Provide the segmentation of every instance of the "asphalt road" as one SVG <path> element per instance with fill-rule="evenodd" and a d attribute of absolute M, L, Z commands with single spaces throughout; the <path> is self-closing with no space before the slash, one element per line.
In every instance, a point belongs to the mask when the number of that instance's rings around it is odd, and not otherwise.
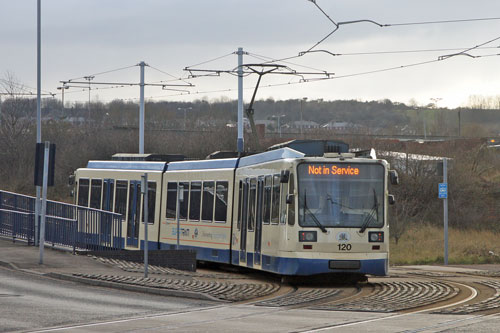
<path fill-rule="evenodd" d="M 211 302 L 181 298 L 158 296 L 83 285 L 71 282 L 62 281 L 23 272 L 9 270 L 0 267 L 0 332 L 27 331 L 58 326 L 68 326 L 137 317 L 142 317 L 155 314 L 181 312 L 186 310 L 209 306 L 215 304 Z"/>
<path fill-rule="evenodd" d="M 409 313 L 385 313 L 346 311 L 324 311 L 307 308 L 276 308 L 246 304 L 229 304 L 129 292 L 57 280 L 35 274 L 0 268 L 0 332 L 26 331 L 43 332 L 154 332 L 248 332 L 361 332 L 497 332 L 500 325 L 500 317 L 498 313 L 491 315 L 480 314 L 469 315 L 430 314 L 424 311 Z"/>

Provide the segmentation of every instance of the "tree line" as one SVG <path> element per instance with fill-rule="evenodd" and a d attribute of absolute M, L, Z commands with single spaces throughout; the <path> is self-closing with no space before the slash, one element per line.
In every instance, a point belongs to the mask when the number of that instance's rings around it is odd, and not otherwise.
<path fill-rule="evenodd" d="M 455 136 L 458 132 L 458 111 L 460 113 L 463 138 L 447 141 L 422 144 L 395 140 L 376 139 L 362 135 L 370 132 L 348 133 L 333 129 L 309 129 L 301 136 L 296 132 L 285 133 L 281 138 L 275 135 L 266 135 L 262 140 L 263 147 L 295 138 L 341 140 L 358 149 L 376 148 L 381 152 L 393 151 L 411 154 L 445 156 L 452 159 L 449 175 L 450 201 L 450 226 L 462 228 L 483 228 L 499 230 L 500 207 L 497 203 L 500 185 L 500 157 L 498 151 L 487 148 L 483 140 L 472 138 L 499 134 L 499 110 L 456 109 L 452 110 L 430 107 L 414 107 L 386 100 L 369 102 L 351 101 L 307 101 L 295 100 L 277 101 L 269 99 L 255 102 L 255 119 L 267 119 L 275 115 L 285 114 L 289 121 L 300 119 L 301 110 L 303 118 L 321 123 L 334 120 L 355 123 L 385 134 L 404 133 L 422 134 L 424 123 L 428 135 L 445 134 Z M 115 153 L 133 153 L 138 151 L 138 104 L 118 100 L 107 103 L 94 102 L 89 105 L 77 103 L 63 108 L 60 101 L 48 98 L 43 101 L 42 139 L 57 144 L 55 186 L 48 191 L 51 199 L 71 202 L 68 176 L 91 160 L 108 159 Z M 190 158 L 202 158 L 215 151 L 236 150 L 236 129 L 226 126 L 229 120 L 236 120 L 237 101 L 221 100 L 210 101 L 199 100 L 192 102 L 147 102 L 146 107 L 146 123 L 145 152 L 164 154 L 183 154 Z M 35 116 L 36 104 L 35 99 L 12 95 L 3 98 L 0 104 L 0 189 L 33 195 L 35 190 L 33 182 L 36 129 Z M 390 209 L 392 237 L 399 239 L 409 225 L 427 223 L 437 225 L 442 223 L 442 203 L 437 198 L 437 184 L 441 181 L 430 161 L 385 157 L 398 169 L 401 179 L 401 186 L 390 188 L 399 202 Z M 246 131 L 245 136 L 248 150 L 255 150 Z"/>

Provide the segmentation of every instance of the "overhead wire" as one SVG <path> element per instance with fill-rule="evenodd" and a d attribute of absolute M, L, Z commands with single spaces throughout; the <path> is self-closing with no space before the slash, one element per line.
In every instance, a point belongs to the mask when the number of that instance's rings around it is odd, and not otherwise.
<path fill-rule="evenodd" d="M 118 85 L 114 86 L 104 87 L 99 87 L 91 88 L 91 90 L 106 90 L 113 89 L 128 88 L 132 87 L 129 85 Z M 89 89 L 88 85 L 87 87 L 86 87 L 82 85 L 81 88 L 79 85 L 78 87 L 74 86 L 70 87 L 76 89 L 76 91 L 74 90 L 65 92 L 65 94 L 69 94 L 80 93 L 85 91 Z"/>
<path fill-rule="evenodd" d="M 349 74 L 332 76 L 331 77 L 311 79 L 302 79 L 296 82 L 291 81 L 284 83 L 261 85 L 261 88 L 268 88 L 289 85 L 301 84 L 305 83 L 337 79 L 353 77 L 373 74 L 391 71 L 401 69 L 425 65 L 439 62 L 448 58 L 441 58 L 436 59 L 409 64 L 384 68 L 380 69 Z M 196 91 L 187 93 L 173 94 L 158 96 L 151 96 L 147 98 L 165 98 L 179 96 L 203 94 L 222 92 L 231 92 L 236 89 L 219 89 L 221 90 Z M 500 37 L 498 37 L 473 47 L 471 47 L 457 54 L 457 55 L 476 49 L 493 49 L 499 47 L 483 47 L 483 46 L 500 39 Z M 404 53 L 411 52 L 434 52 L 442 50 L 450 50 L 450 49 L 433 49 L 429 50 L 395 51 L 398 52 Z M 489 54 L 487 55 L 483 55 L 473 56 L 476 58 L 498 56 L 500 56 L 500 54 Z M 267 58 L 271 58 L 269 57 L 263 56 L 250 53 L 253 57 Z M 381 52 L 384 53 L 394 52 L 393 50 L 388 52 Z M 366 52 L 360 54 L 371 54 Z M 253 89 L 253 87 L 243 89 Z"/>
<path fill-rule="evenodd" d="M 316 68 L 299 64 L 287 61 L 279 61 L 281 62 L 299 67 L 305 68 L 322 72 L 324 72 L 325 71 L 317 68 Z M 252 53 L 249 52 L 248 54 L 260 60 L 266 61 L 272 59 L 274 58 L 262 55 L 259 55 Z"/>
<path fill-rule="evenodd" d="M 435 24 L 461 23 L 466 22 L 500 20 L 500 17 L 480 18 L 449 20 L 414 22 L 393 23 L 387 24 L 381 24 L 375 21 L 366 19 L 340 22 L 335 22 L 316 2 L 316 0 L 307 0 L 314 4 L 325 16 L 329 21 L 335 25 L 335 29 L 329 33 L 306 51 L 301 52 L 297 55 L 279 59 L 275 59 L 261 55 L 245 52 L 248 55 L 264 61 L 264 63 L 275 62 L 282 62 L 322 72 L 327 72 L 315 68 L 289 62 L 287 60 L 301 57 L 307 53 L 314 52 L 313 49 L 323 42 L 339 29 L 341 25 L 343 25 L 366 22 L 374 24 L 380 27 L 388 27 L 418 25 Z M 310 79 L 301 78 L 298 82 L 292 82 L 276 84 L 263 85 L 262 87 L 273 87 L 287 85 L 342 78 L 365 75 L 383 72 L 433 63 L 446 59 L 450 56 L 460 55 L 462 54 L 470 56 L 466 52 L 477 49 L 481 49 L 485 45 L 499 39 L 499 37 L 484 43 L 455 54 L 445 56 L 436 60 L 425 61 L 406 65 L 389 67 L 382 69 L 331 77 Z M 404 53 L 431 52 L 454 50 L 458 49 L 431 49 L 429 50 L 418 50 L 367 52 L 337 54 L 324 50 L 318 50 L 318 52 L 326 52 L 336 56 L 345 55 L 389 54 Z M 147 98 L 157 98 L 188 95 L 193 95 L 205 93 L 230 92 L 235 89 L 219 89 L 217 90 L 188 92 L 159 96 L 152 96 Z M 237 52 L 232 52 L 227 54 L 189 66 L 184 69 L 189 71 L 193 67 L 205 64 L 219 60 L 235 54 Z M 180 80 L 187 83 L 184 79 L 176 77 L 171 74 L 154 67 L 149 65 L 149 67 L 175 79 L 173 80 L 159 82 L 168 82 Z M 136 65 L 93 74 L 100 75 L 136 66 Z M 227 73 L 233 75 L 238 75 L 232 71 L 218 71 L 218 76 L 221 73 Z M 490 54 L 492 55 L 472 56 L 475 57 L 486 57 L 495 56 L 499 54 Z M 207 75 L 194 75 L 190 78 L 206 76 Z M 254 88 L 244 88 L 248 90 Z"/>
<path fill-rule="evenodd" d="M 188 68 L 197 66 L 212 62 L 230 56 L 234 54 L 234 52 L 231 52 L 231 53 L 221 56 L 196 64 L 184 67 L 186 68 L 184 69 L 188 69 Z"/>
<path fill-rule="evenodd" d="M 96 73 L 79 77 L 74 78 L 67 80 L 70 81 L 77 80 L 87 78 L 85 77 L 96 76 L 106 74 L 123 70 L 138 66 L 138 64 L 133 64 L 135 65 L 132 65 L 124 67 L 114 69 Z"/>
<path fill-rule="evenodd" d="M 318 4 L 316 0 L 307 0 L 312 3 L 316 6 L 316 8 L 336 27 L 324 37 L 308 49 L 299 53 L 298 55 L 279 59 L 275 59 L 271 60 L 272 62 L 277 61 L 281 61 L 288 60 L 304 56 L 306 54 L 311 52 L 315 48 L 322 43 L 337 31 L 339 30 L 341 25 L 344 25 L 358 23 L 371 23 L 376 25 L 380 27 L 389 27 L 404 26 L 419 25 L 440 24 L 459 23 L 470 22 L 485 21 L 500 20 L 500 17 L 478 18 L 463 19 L 449 20 L 425 21 L 421 22 L 410 22 L 394 23 L 382 24 L 370 19 L 364 19 L 348 21 L 338 22 L 334 21 Z M 335 55 L 327 50 L 326 53 L 330 53 L 333 55 Z"/>
<path fill-rule="evenodd" d="M 493 17 L 489 18 L 477 18 L 467 19 L 445 20 L 431 21 L 417 22 L 395 23 L 389 24 L 385 24 L 383 25 L 389 27 L 394 26 L 402 26 L 417 25 L 438 24 L 458 23 L 469 22 L 485 21 L 500 20 L 500 17 Z"/>
<path fill-rule="evenodd" d="M 425 61 L 420 62 L 397 66 L 390 67 L 374 70 L 348 74 L 333 76 L 325 78 L 309 79 L 300 80 L 295 82 L 289 81 L 290 82 L 272 84 L 262 85 L 259 87 L 264 88 L 269 88 L 282 86 L 302 84 L 315 82 L 320 81 L 332 80 L 367 75 L 391 71 L 407 68 L 426 65 L 439 62 L 445 59 L 435 59 L 431 60 Z M 215 93 L 222 92 L 229 92 L 236 91 L 236 89 L 219 89 L 221 90 L 216 90 L 198 91 L 187 93 L 171 94 L 159 96 L 153 96 L 147 97 L 150 99 L 175 97 L 179 96 L 194 95 Z M 490 54 L 492 55 L 477 56 L 480 57 L 500 56 L 500 54 Z M 253 87 L 248 87 L 243 90 L 249 90 L 254 89 Z"/>
<path fill-rule="evenodd" d="M 442 48 L 440 49 L 428 49 L 406 50 L 380 51 L 357 52 L 341 53 L 335 53 L 325 50 L 315 50 L 310 52 L 323 52 L 328 53 L 333 56 L 353 56 L 372 55 L 395 54 L 419 53 L 437 52 L 450 51 L 458 51 L 466 48 Z M 500 49 L 500 45 L 495 47 L 481 47 L 477 49 Z"/>
<path fill-rule="evenodd" d="M 441 56 L 440 55 L 439 59 L 442 60 L 455 56 L 461 55 L 465 55 L 469 56 L 474 57 L 474 56 L 468 54 L 468 52 L 479 48 L 483 46 L 491 43 L 500 39 L 500 36 L 483 43 L 482 43 L 478 45 L 467 49 L 461 52 L 460 52 L 453 54 Z"/>
<path fill-rule="evenodd" d="M 435 63 L 449 58 L 439 58 L 437 59 L 429 60 L 405 65 L 395 66 L 374 70 L 342 75 L 338 75 L 329 77 L 322 78 L 306 79 L 302 78 L 298 81 L 294 82 L 291 80 L 285 83 L 281 83 L 261 85 L 261 88 L 269 88 L 290 85 L 309 83 L 313 82 L 337 79 L 353 77 L 373 74 L 424 65 Z M 157 96 L 153 96 L 145 97 L 149 99 L 166 98 L 179 96 L 194 95 L 207 94 L 225 92 L 232 92 L 237 90 L 229 87 L 228 89 L 223 89 L 200 91 L 186 92 Z M 500 39 L 500 37 L 498 37 L 478 45 L 467 49 L 457 54 L 458 55 L 464 52 L 476 49 L 488 49 L 499 48 L 497 47 L 483 48 L 482 46 L 486 45 Z M 474 56 L 474 58 L 500 56 L 500 54 L 490 54 L 486 55 L 482 55 Z M 93 88 L 96 90 L 112 89 L 125 87 L 127 86 L 113 86 L 115 87 Z M 424 51 L 440 51 L 437 49 L 435 50 L 416 50 L 417 52 Z M 140 98 L 130 98 L 125 100 L 132 101 Z M 243 90 L 249 90 L 254 89 L 254 87 L 248 87 Z M 254 56 L 265 58 L 270 58 L 265 56 L 253 55 Z M 220 71 L 225 73 L 232 74 L 231 71 Z M 87 87 L 82 86 L 82 89 L 89 89 Z M 450 49 L 442 49 L 446 51 Z M 318 69 L 310 68 L 316 70 Z"/>
<path fill-rule="evenodd" d="M 182 78 L 178 77 L 175 76 L 167 72 L 150 65 L 147 66 L 157 71 L 168 76 L 172 77 L 173 79 L 174 80 L 164 81 L 157 81 L 160 82 L 166 82 L 181 81 L 187 84 L 191 84 L 191 83 Z"/>
<path fill-rule="evenodd" d="M 13 85 L 17 87 L 17 89 L 20 89 L 30 93 L 32 93 L 33 90 L 36 91 L 36 88 L 28 86 L 24 84 L 15 82 L 0 78 L 0 81 L 4 82 L 4 84 L 9 85 Z M 41 91 L 47 94 L 52 94 L 52 92 L 45 90 L 42 89 Z M 36 94 L 35 92 L 34 94 Z"/>

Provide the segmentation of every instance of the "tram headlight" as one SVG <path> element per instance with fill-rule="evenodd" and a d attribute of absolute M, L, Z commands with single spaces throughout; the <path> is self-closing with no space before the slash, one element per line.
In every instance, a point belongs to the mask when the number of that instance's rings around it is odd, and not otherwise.
<path fill-rule="evenodd" d="M 299 231 L 299 242 L 317 242 L 317 232 L 315 231 Z"/>
<path fill-rule="evenodd" d="M 368 238 L 369 236 L 369 242 L 384 242 L 384 233 L 382 232 L 369 232 Z"/>

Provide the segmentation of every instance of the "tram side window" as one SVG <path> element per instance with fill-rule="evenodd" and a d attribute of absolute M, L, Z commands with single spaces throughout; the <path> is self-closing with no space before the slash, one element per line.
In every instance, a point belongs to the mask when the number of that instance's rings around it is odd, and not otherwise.
<path fill-rule="evenodd" d="M 253 178 L 250 181 L 250 193 L 249 197 L 248 214 L 248 230 L 253 232 L 255 224 L 256 196 L 256 180 L 257 179 Z"/>
<path fill-rule="evenodd" d="M 204 183 L 203 181 L 202 208 L 202 220 L 208 222 L 212 222 L 213 218 L 214 208 L 214 200 L 215 196 L 214 189 L 214 182 L 212 181 L 205 181 Z"/>
<path fill-rule="evenodd" d="M 148 223 L 150 224 L 154 224 L 155 218 L 156 193 L 156 182 L 148 182 Z M 145 214 L 144 213 L 145 206 L 143 203 L 142 217 L 143 223 L 144 221 Z"/>
<path fill-rule="evenodd" d="M 264 187 L 264 191 L 263 206 L 264 206 L 263 213 L 263 223 L 265 224 L 269 224 L 271 219 L 271 204 L 272 182 L 272 176 L 266 176 L 265 179 Z"/>
<path fill-rule="evenodd" d="M 295 224 L 295 197 L 288 206 L 288 224 L 292 226 L 293 225 Z M 295 194 L 294 193 L 294 174 L 290 172 L 289 181 L 289 189 L 288 193 L 291 195 Z"/>
<path fill-rule="evenodd" d="M 92 179 L 91 182 L 91 189 L 90 204 L 90 208 L 93 208 L 100 209 L 101 200 L 102 186 L 102 180 L 100 179 Z"/>
<path fill-rule="evenodd" d="M 189 220 L 195 221 L 199 221 L 200 219 L 200 215 L 201 193 L 201 182 L 191 182 L 190 199 L 190 201 L 189 206 L 190 204 L 189 213 Z"/>
<path fill-rule="evenodd" d="M 186 220 L 188 215 L 189 192 L 189 182 L 180 182 L 179 185 L 182 190 L 180 204 L 179 215 L 179 219 L 184 220 Z"/>
<path fill-rule="evenodd" d="M 88 207 L 89 186 L 89 179 L 80 179 L 79 183 L 78 192 L 78 205 L 81 206 Z"/>
<path fill-rule="evenodd" d="M 215 222 L 227 222 L 228 197 L 228 181 L 216 181 L 215 216 Z"/>
<path fill-rule="evenodd" d="M 261 229 L 264 209 L 263 208 L 263 203 L 264 183 L 264 178 L 263 176 L 259 176 L 257 182 L 257 188 L 256 209 L 256 219 L 257 227 Z"/>
<path fill-rule="evenodd" d="M 249 180 L 247 177 L 243 183 L 242 204 L 242 221 L 241 230 L 245 230 L 247 229 L 248 221 L 248 208 L 249 188 Z"/>
<path fill-rule="evenodd" d="M 126 216 L 127 198 L 128 185 L 128 181 L 124 180 L 118 180 L 116 183 L 116 188 L 114 212 L 122 215 L 122 221 L 125 221 Z"/>
<path fill-rule="evenodd" d="M 272 198 L 271 215 L 271 223 L 276 224 L 280 223 L 279 222 L 279 215 L 280 193 L 280 175 L 274 175 L 273 178 Z"/>
<path fill-rule="evenodd" d="M 172 182 L 168 182 L 167 187 L 167 191 L 166 212 L 166 218 L 169 219 L 175 219 L 176 217 L 177 195 L 177 183 Z"/>
<path fill-rule="evenodd" d="M 243 201 L 242 203 L 243 197 L 243 182 L 241 179 L 239 182 L 238 202 L 238 215 L 237 226 L 237 230 L 241 230 L 242 214 L 243 209 L 242 211 Z"/>
<path fill-rule="evenodd" d="M 109 211 L 112 211 L 113 204 L 114 190 L 114 184 L 113 180 L 107 179 L 104 183 L 103 193 L 102 204 L 101 209 Z"/>
<path fill-rule="evenodd" d="M 287 222 L 287 208 L 286 199 L 288 192 L 288 183 L 283 183 L 281 187 L 281 194 L 280 213 L 280 224 L 286 224 Z"/>

